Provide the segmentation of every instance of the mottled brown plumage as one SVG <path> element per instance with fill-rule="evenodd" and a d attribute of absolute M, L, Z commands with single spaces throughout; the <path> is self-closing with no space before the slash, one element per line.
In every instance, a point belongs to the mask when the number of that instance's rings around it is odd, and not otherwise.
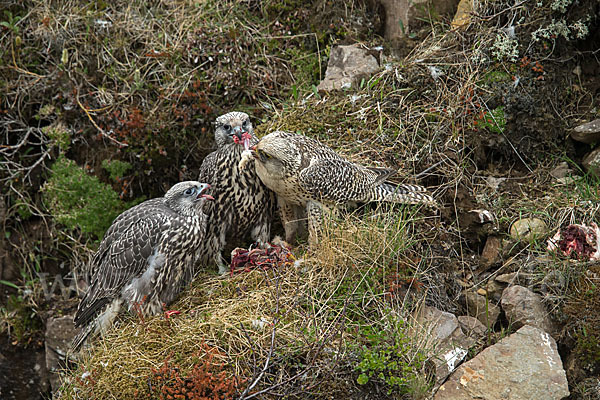
<path fill-rule="evenodd" d="M 106 233 L 92 260 L 90 271 L 91 278 L 88 290 L 80 303 L 74 319 L 75 325 L 84 327 L 73 343 L 73 350 L 78 350 L 90 334 L 105 331 L 113 322 L 121 308 L 139 311 L 147 315 L 160 313 L 165 305 L 169 305 L 191 280 L 206 228 L 206 217 L 201 210 L 207 196 L 204 192 L 210 186 L 193 180 L 175 184 L 163 197 L 148 200 L 126 211 L 117 217 Z"/>
<path fill-rule="evenodd" d="M 247 114 L 240 112 L 231 112 L 216 118 L 215 140 L 217 144 L 217 150 L 209 154 L 201 165 L 198 179 L 211 183 L 210 194 L 215 198 L 215 202 L 207 203 L 204 209 L 209 221 L 206 244 L 202 249 L 201 261 L 204 265 L 217 264 L 220 273 L 225 273 L 227 269 L 221 254 L 226 245 L 235 246 L 246 246 L 244 239 L 248 236 L 263 246 L 270 240 L 270 229 L 275 209 L 275 196 L 258 178 L 253 166 L 240 171 L 239 166 L 242 152 L 258 142 Z"/>
<path fill-rule="evenodd" d="M 301 135 L 277 131 L 262 138 L 252 151 L 253 164 L 257 173 L 266 186 L 277 194 L 286 233 L 286 240 L 292 241 L 296 235 L 297 221 L 306 210 L 309 226 L 309 238 L 312 243 L 317 242 L 317 231 L 320 224 L 322 210 L 349 203 L 388 202 L 413 204 L 424 203 L 434 204 L 433 198 L 425 193 L 426 189 L 418 185 L 396 184 L 386 181 L 395 171 L 388 169 L 366 167 L 352 162 L 338 155 L 334 150 L 314 139 Z"/>

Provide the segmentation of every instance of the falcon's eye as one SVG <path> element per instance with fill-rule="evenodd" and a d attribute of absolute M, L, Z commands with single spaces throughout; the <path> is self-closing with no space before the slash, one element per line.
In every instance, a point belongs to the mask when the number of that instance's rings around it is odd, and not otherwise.
<path fill-rule="evenodd" d="M 258 150 L 259 154 L 262 157 L 260 158 L 268 159 L 272 158 L 272 156 L 264 151 L 262 150 Z"/>
<path fill-rule="evenodd" d="M 184 195 L 188 195 L 188 196 L 193 194 L 194 192 L 195 191 L 191 188 L 189 188 L 184 191 Z"/>
<path fill-rule="evenodd" d="M 242 127 L 246 128 L 248 123 L 248 120 L 244 120 L 242 124 Z"/>
<path fill-rule="evenodd" d="M 231 130 L 231 125 L 227 124 L 226 123 L 223 127 L 227 133 L 228 132 Z"/>

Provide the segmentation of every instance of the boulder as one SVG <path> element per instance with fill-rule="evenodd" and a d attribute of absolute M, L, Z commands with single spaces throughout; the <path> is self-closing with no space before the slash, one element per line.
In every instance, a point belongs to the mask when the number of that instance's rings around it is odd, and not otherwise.
<path fill-rule="evenodd" d="M 376 58 L 366 50 L 356 45 L 337 46 L 332 48 L 324 80 L 318 86 L 318 91 L 325 92 L 336 90 L 355 88 L 359 85 L 362 79 L 370 77 L 379 70 L 379 64 Z"/>
<path fill-rule="evenodd" d="M 434 400 L 469 400 L 473 399 L 490 400 L 496 400 L 517 399 L 522 400 L 535 399 L 558 400 L 569 396 L 568 384 L 562 362 L 558 353 L 556 343 L 550 335 L 538 328 L 526 325 L 513 334 L 484 350 L 472 359 L 460 366 L 439 389 L 434 396 Z"/>
<path fill-rule="evenodd" d="M 486 300 L 486 297 L 470 291 L 467 291 L 463 293 L 468 315 L 477 318 L 485 327 L 493 327 L 496 322 L 501 311 L 500 307 L 490 300 Z"/>
<path fill-rule="evenodd" d="M 415 334 L 420 335 L 424 335 L 428 338 L 424 348 L 430 349 L 432 358 L 435 365 L 436 386 L 441 384 L 466 356 L 469 348 L 475 344 L 475 340 L 467 337 L 461 329 L 456 316 L 452 313 L 444 312 L 433 307 L 425 306 L 416 314 L 417 327 L 418 325 L 421 329 Z"/>
<path fill-rule="evenodd" d="M 46 360 L 46 367 L 49 373 L 49 379 L 53 391 L 56 391 L 60 386 L 60 379 L 59 372 L 65 368 L 65 359 L 70 347 L 72 340 L 77 332 L 73 320 L 73 315 L 65 315 L 67 316 L 53 317 L 48 318 L 46 325 L 45 340 Z"/>
<path fill-rule="evenodd" d="M 596 119 L 596 120 L 589 122 L 583 124 L 578 126 L 571 132 L 571 136 L 574 140 L 585 143 L 589 144 L 598 143 L 600 142 L 600 119 Z"/>
<path fill-rule="evenodd" d="M 541 329 L 551 334 L 555 334 L 556 328 L 553 322 L 550 318 L 542 302 L 541 296 L 522 286 L 514 285 L 507 288 L 502 292 L 501 306 L 505 313 L 508 320 L 514 327 L 519 328 L 525 325 L 530 325 Z"/>

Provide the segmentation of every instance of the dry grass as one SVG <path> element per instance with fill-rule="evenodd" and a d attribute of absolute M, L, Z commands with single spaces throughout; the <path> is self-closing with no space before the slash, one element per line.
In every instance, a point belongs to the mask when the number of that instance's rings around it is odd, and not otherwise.
<path fill-rule="evenodd" d="M 334 393 L 360 392 L 350 359 L 355 359 L 362 340 L 359 331 L 366 326 L 379 326 L 391 313 L 408 319 L 410 311 L 426 293 L 418 278 L 425 273 L 426 256 L 416 260 L 412 250 L 423 238 L 416 238 L 412 226 L 420 221 L 406 209 L 396 213 L 368 212 L 363 217 L 351 216 L 327 225 L 320 245 L 297 263 L 267 271 L 258 271 L 222 277 L 210 275 L 199 276 L 193 285 L 172 308 L 181 311 L 181 315 L 167 320 L 162 316 L 147 318 L 130 317 L 122 321 L 84 355 L 78 370 L 72 373 L 64 389 L 65 398 L 84 398 L 93 394 L 100 397 L 131 398 L 148 392 L 147 380 L 151 370 L 160 368 L 167 357 L 176 362 L 181 374 L 189 373 L 198 361 L 194 356 L 205 344 L 218 349 L 225 370 L 232 376 L 247 379 L 246 387 L 257 381 L 251 393 L 265 390 L 265 394 L 286 393 L 292 397 L 306 390 L 318 396 L 331 387 Z M 406 297 L 411 285 L 418 285 L 419 298 Z M 80 378 L 85 371 L 92 373 L 86 379 Z M 422 347 L 414 346 L 414 352 L 420 351 Z"/>
<path fill-rule="evenodd" d="M 52 81 L 62 90 L 58 110 L 71 107 L 69 112 L 54 115 L 43 124 L 62 118 L 73 131 L 73 139 L 97 144 L 105 156 L 127 141 L 118 154 L 135 163 L 137 188 L 157 192 L 160 179 L 177 179 L 200 162 L 196 148 L 207 149 L 198 138 L 210 136 L 205 128 L 217 109 L 245 108 L 263 119 L 256 129 L 261 135 L 279 128 L 317 137 L 352 159 L 366 164 L 397 167 L 399 181 L 416 181 L 429 187 L 442 204 L 440 212 L 391 207 L 360 209 L 325 225 L 321 245 L 307 253 L 303 247 L 294 249 L 302 264 L 226 277 L 203 274 L 172 308 L 182 312 L 178 317 L 126 318 L 88 351 L 77 370 L 69 372 L 63 391 L 65 398 L 131 398 L 149 394 L 148 379 L 168 359 L 187 375 L 199 361 L 197 354 L 205 344 L 219 350 L 217 360 L 229 375 L 246 379 L 239 389 L 243 397 L 268 398 L 282 394 L 295 399 L 308 392 L 313 398 L 385 396 L 385 385 L 378 381 L 363 389 L 355 383 L 362 346 L 375 347 L 364 333 L 367 328 L 382 335 L 404 336 L 405 331 L 386 322 L 391 315 L 411 324 L 410 311 L 423 302 L 448 311 L 461 310 L 457 298 L 463 287 L 476 288 L 494 275 L 473 276 L 484 241 L 490 233 L 503 236 L 516 218 L 540 215 L 552 230 L 568 222 L 589 222 L 598 216 L 598 182 L 588 177 L 560 186 L 546 173 L 567 155 L 561 124 L 574 116 L 589 116 L 594 102 L 587 89 L 571 90 L 573 77 L 561 74 L 565 62 L 552 52 L 566 52 L 565 40 L 532 41 L 531 32 L 548 23 L 553 16 L 545 7 L 530 8 L 527 3 L 480 2 L 469 28 L 451 31 L 440 21 L 433 23 L 431 33 L 402 61 L 381 57 L 386 67 L 356 91 L 319 95 L 300 90 L 298 99 L 287 101 L 293 85 L 307 89 L 315 82 L 327 49 L 320 45 L 311 48 L 314 32 L 286 31 L 300 23 L 289 10 L 275 10 L 279 23 L 261 24 L 273 3 L 240 8 L 233 2 L 126 2 L 87 8 L 72 0 L 51 5 L 33 0 L 34 10 L 24 21 L 42 21 L 24 37 L 25 48 L 37 41 L 47 43 L 51 61 L 34 70 L 31 53 L 5 52 L 3 70 L 12 74 L 5 98 L 17 106 L 10 116 L 20 128 L 35 114 L 37 98 L 52 98 L 45 94 Z M 514 270 L 535 272 L 538 285 L 550 271 L 568 276 L 568 265 L 536 259 L 545 250 L 540 242 L 519 245 L 515 253 L 502 255 L 492 274 Z M 493 55 L 495 41 L 516 21 L 522 21 L 518 35 L 519 61 Z M 464 223 L 472 209 L 488 209 L 496 218 L 484 227 Z M 412 347 L 407 363 L 417 360 L 428 346 L 418 334 L 408 339 Z M 568 285 L 550 291 L 556 311 L 562 309 Z M 427 383 L 414 379 L 405 396 L 421 397 Z"/>

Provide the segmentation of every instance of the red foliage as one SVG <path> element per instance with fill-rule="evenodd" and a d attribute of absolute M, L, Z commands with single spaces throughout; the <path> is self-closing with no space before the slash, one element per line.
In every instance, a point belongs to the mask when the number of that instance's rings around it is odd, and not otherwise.
<path fill-rule="evenodd" d="M 152 369 L 152 376 L 149 382 L 151 392 L 148 398 L 154 398 L 157 394 L 159 399 L 219 400 L 224 399 L 232 399 L 237 391 L 237 387 L 245 381 L 229 377 L 227 372 L 223 370 L 223 364 L 214 361 L 215 356 L 220 355 L 219 351 L 203 342 L 202 349 L 195 355 L 201 359 L 188 376 L 181 376 L 178 367 L 169 362 L 170 356 L 164 361 L 163 367 L 156 369 Z"/>

